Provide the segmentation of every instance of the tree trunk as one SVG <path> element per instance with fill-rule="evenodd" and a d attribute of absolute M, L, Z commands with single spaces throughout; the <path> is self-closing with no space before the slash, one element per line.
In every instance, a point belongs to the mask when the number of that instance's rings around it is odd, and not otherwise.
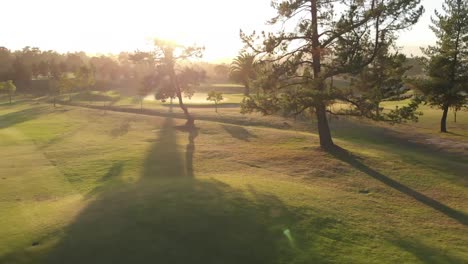
<path fill-rule="evenodd" d="M 195 121 L 193 117 L 190 114 L 187 107 L 186 106 L 183 101 L 182 94 L 176 74 L 174 70 L 174 66 L 170 64 L 170 75 L 171 81 L 174 86 L 175 92 L 178 98 L 180 108 L 182 109 L 187 120 L 185 126 L 188 127 L 193 127 L 195 126 L 194 121 Z"/>
<path fill-rule="evenodd" d="M 379 102 L 377 102 L 375 103 L 376 107 L 376 115 L 377 119 L 380 119 L 380 106 Z"/>
<path fill-rule="evenodd" d="M 325 149 L 329 149 L 335 146 L 334 145 L 331 135 L 330 131 L 326 114 L 326 107 L 324 104 L 320 104 L 320 105 L 315 107 L 315 111 L 316 113 L 318 130 L 320 142 L 320 146 Z"/>
<path fill-rule="evenodd" d="M 56 98 L 54 95 L 53 102 L 53 106 L 56 107 Z"/>
<path fill-rule="evenodd" d="M 457 109 L 454 109 L 454 123 L 458 122 L 457 121 Z"/>
<path fill-rule="evenodd" d="M 312 29 L 313 29 L 312 36 L 312 53 L 313 65 L 314 79 L 318 80 L 321 78 L 321 51 L 319 39 L 318 28 L 318 21 L 317 0 L 311 0 L 311 7 Z M 315 107 L 316 113 L 318 130 L 320 141 L 320 146 L 325 149 L 331 149 L 334 145 L 331 135 L 326 114 L 326 107 L 322 100 L 316 103 Z M 318 88 L 319 92 L 324 92 L 325 84 L 323 80 L 319 80 Z"/>
<path fill-rule="evenodd" d="M 245 96 L 249 96 L 250 94 L 250 87 L 248 83 L 246 81 L 244 84 L 244 94 Z"/>
<path fill-rule="evenodd" d="M 10 93 L 9 95 L 9 104 L 13 103 L 12 102 L 12 97 Z"/>
<path fill-rule="evenodd" d="M 194 119 L 190 114 L 186 106 L 183 102 L 182 95 L 180 91 L 177 91 L 177 96 L 179 101 L 179 105 L 181 109 L 182 109 L 187 120 L 185 125 L 188 127 L 194 127 Z"/>
<path fill-rule="evenodd" d="M 185 126 L 190 127 L 194 127 L 194 119 L 190 114 L 186 106 L 183 101 L 182 94 L 174 69 L 172 64 L 172 66 L 170 66 L 170 76 L 172 83 L 174 86 L 175 92 L 179 102 L 179 105 L 183 112 L 187 120 Z"/>
<path fill-rule="evenodd" d="M 217 103 L 215 101 L 215 112 L 217 113 L 218 112 Z"/>
<path fill-rule="evenodd" d="M 449 107 L 448 105 L 447 105 L 443 107 L 443 114 L 441 120 L 441 132 L 445 133 L 447 132 L 447 128 L 446 124 L 447 118 Z"/>

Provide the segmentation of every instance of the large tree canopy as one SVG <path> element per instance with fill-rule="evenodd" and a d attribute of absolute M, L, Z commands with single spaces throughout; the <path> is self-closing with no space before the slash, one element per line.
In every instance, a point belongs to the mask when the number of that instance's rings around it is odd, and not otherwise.
<path fill-rule="evenodd" d="M 150 52 L 138 52 L 133 55 L 133 60 L 147 65 L 149 70 L 149 74 L 145 76 L 143 85 L 150 90 L 156 90 L 155 98 L 159 100 L 164 101 L 168 99 L 177 98 L 179 102 L 180 107 L 184 113 L 187 120 L 186 126 L 190 127 L 194 127 L 194 118 L 189 112 L 187 107 L 183 101 L 183 96 L 191 97 L 193 94 L 193 87 L 199 84 L 205 77 L 204 71 L 189 66 L 188 61 L 194 58 L 201 58 L 204 48 L 193 46 L 186 47 L 173 42 L 157 39 L 154 43 L 154 50 Z"/>
<path fill-rule="evenodd" d="M 277 25 L 281 28 L 278 32 L 245 34 L 241 30 L 241 37 L 246 45 L 246 50 L 254 52 L 260 63 L 268 70 L 258 85 L 262 93 L 248 98 L 244 101 L 243 111 L 260 111 L 266 114 L 282 109 L 296 114 L 310 109 L 316 114 L 321 147 L 328 148 L 334 146 L 331 136 L 326 115 L 328 105 L 334 102 L 349 97 L 346 92 L 332 85 L 328 85 L 332 77 L 359 74 L 374 61 L 395 37 L 398 31 L 409 27 L 417 22 L 423 10 L 419 0 L 290 0 L 288 1 L 273 1 L 272 5 L 277 11 L 277 15 L 268 22 L 273 25 Z"/>

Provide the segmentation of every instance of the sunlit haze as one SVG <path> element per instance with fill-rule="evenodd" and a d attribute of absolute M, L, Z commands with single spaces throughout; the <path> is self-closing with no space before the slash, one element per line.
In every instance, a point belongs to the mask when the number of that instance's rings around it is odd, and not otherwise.
<path fill-rule="evenodd" d="M 83 50 L 88 53 L 117 53 L 121 51 L 132 51 L 143 48 L 149 44 L 149 40 L 155 37 L 171 39 L 181 43 L 202 45 L 206 47 L 204 61 L 222 61 L 234 57 L 242 46 L 239 36 L 239 29 L 249 31 L 262 29 L 265 25 L 265 21 L 272 17 L 274 11 L 270 5 L 270 0 L 239 0 L 235 1 L 217 0 L 190 1 L 186 0 L 172 1 L 126 0 L 83 0 L 79 1 L 65 0 L 9 0 L 2 2 L 2 14 L 0 18 L 0 45 L 12 49 L 19 49 L 25 46 L 38 47 L 45 50 L 51 49 L 62 52 Z M 420 46 L 430 44 L 435 40 L 428 26 L 434 8 L 440 8 L 442 0 L 423 0 L 426 11 L 419 24 L 409 31 L 402 33 L 399 42 L 406 53 L 418 54 Z"/>

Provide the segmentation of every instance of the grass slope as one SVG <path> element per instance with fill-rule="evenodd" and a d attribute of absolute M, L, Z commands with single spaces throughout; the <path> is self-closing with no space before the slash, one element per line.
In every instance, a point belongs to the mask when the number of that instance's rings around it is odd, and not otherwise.
<path fill-rule="evenodd" d="M 87 109 L 68 106 L 55 109 L 41 103 L 22 102 L 12 106 L 0 105 L 0 238 L 0 263 L 330 263 L 468 263 L 467 183 L 468 157 L 410 142 L 382 128 L 334 120 L 336 142 L 350 152 L 325 153 L 319 149 L 316 135 L 306 132 L 212 122 L 197 121 L 198 130 L 184 131 L 177 128 L 184 120 Z"/>

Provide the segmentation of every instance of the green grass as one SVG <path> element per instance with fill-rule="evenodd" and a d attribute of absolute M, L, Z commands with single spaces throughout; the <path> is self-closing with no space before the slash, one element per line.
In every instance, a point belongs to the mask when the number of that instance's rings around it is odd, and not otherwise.
<path fill-rule="evenodd" d="M 225 94 L 239 94 L 244 92 L 244 86 L 238 84 L 228 83 L 205 83 L 200 85 L 201 86 L 197 88 L 197 91 L 206 93 L 210 91 L 214 91 L 221 92 Z"/>
<path fill-rule="evenodd" d="M 447 127 L 450 134 L 443 134 L 439 133 L 440 129 L 440 122 L 442 115 L 442 110 L 425 105 L 421 105 L 419 109 L 423 114 L 419 119 L 417 123 L 410 124 L 410 127 L 413 127 L 420 132 L 430 134 L 436 134 L 443 137 L 450 138 L 450 137 L 455 138 L 459 140 L 464 140 L 468 139 L 468 111 L 457 111 L 457 122 L 455 122 L 453 109 L 449 109 L 449 114 L 447 120 Z M 393 109 L 396 105 L 401 105 L 408 102 L 407 100 L 402 102 L 387 102 L 383 104 L 383 107 Z M 405 127 L 408 128 L 408 125 Z"/>
<path fill-rule="evenodd" d="M 120 96 L 116 93 L 108 92 L 100 92 L 95 91 L 85 94 L 73 94 L 71 97 L 73 102 L 88 105 L 107 105 L 138 108 L 139 110 L 141 101 L 139 96 Z M 185 97 L 183 99 L 185 104 L 190 107 L 197 108 L 209 108 L 214 110 L 215 104 L 211 101 L 206 101 L 207 93 L 198 92 L 193 94 L 191 98 Z M 244 97 L 243 94 L 228 93 L 223 95 L 224 100 L 218 103 L 218 107 L 223 108 L 238 108 Z M 153 95 L 149 95 L 145 99 L 142 106 L 146 109 L 163 109 L 171 105 L 170 101 L 163 102 L 154 99 Z M 65 102 L 69 101 L 69 95 L 64 95 L 60 98 Z M 173 105 L 177 107 L 177 99 L 173 99 Z"/>
<path fill-rule="evenodd" d="M 423 114 L 417 123 L 410 122 L 406 124 L 391 126 L 391 129 L 404 133 L 411 132 L 416 132 L 435 137 L 445 139 L 451 139 L 468 143 L 468 111 L 459 111 L 457 117 L 457 122 L 454 122 L 453 110 L 450 110 L 447 122 L 449 133 L 445 134 L 439 133 L 440 127 L 440 119 L 443 112 L 439 109 L 430 107 L 422 104 L 419 109 Z M 272 122 L 271 118 L 260 118 L 258 114 L 253 118 L 246 116 L 239 115 L 239 108 L 244 96 L 239 92 L 227 92 L 222 95 L 226 99 L 218 104 L 218 114 L 215 111 L 213 102 L 205 101 L 206 93 L 198 92 L 194 94 L 193 101 L 188 98 L 184 98 L 185 104 L 191 108 L 191 112 L 199 119 L 215 120 L 229 121 L 230 123 L 243 124 L 254 120 L 256 124 L 261 123 L 268 124 Z M 102 93 L 94 92 L 89 95 L 74 95 L 73 102 L 85 105 L 94 105 L 101 106 L 110 105 L 123 108 L 140 109 L 140 101 L 139 97 L 121 96 L 113 92 Z M 154 100 L 145 100 L 143 104 L 144 109 L 160 111 L 167 111 L 167 107 L 171 106 L 169 101 L 164 103 Z M 397 106 L 406 105 L 409 101 L 406 100 L 402 101 L 383 102 L 382 105 L 385 109 L 393 109 Z M 217 87 L 229 89 L 233 87 L 242 88 L 241 86 L 234 84 L 204 84 L 203 87 L 210 87 L 218 91 Z M 174 100 L 173 104 L 175 113 L 182 114 L 182 112 L 177 105 L 177 100 Z M 307 130 L 314 129 L 310 125 L 310 120 L 305 120 L 305 126 Z M 337 104 L 333 107 L 337 110 L 341 107 L 347 107 L 342 104 Z M 377 124 L 377 126 L 389 127 L 388 125 L 382 124 Z M 64 95 L 64 101 L 68 101 L 68 95 Z M 280 123 L 291 121 L 284 119 Z M 282 125 L 274 125 L 277 127 Z"/>
<path fill-rule="evenodd" d="M 39 102 L 27 101 L 11 105 L 0 105 L 0 242 L 0 263 L 468 263 L 467 181 L 468 159 L 465 153 L 452 152 L 453 146 L 442 149 L 416 141 L 409 144 L 407 135 L 398 132 L 401 127 L 381 127 L 352 120 L 332 120 L 335 142 L 353 154 L 339 152 L 327 153 L 318 148 L 317 135 L 300 129 L 276 129 L 265 126 L 242 126 L 222 122 L 235 118 L 234 110 L 222 109 L 217 122 L 197 121 L 198 130 L 186 131 L 177 128 L 185 121 L 166 117 L 146 116 L 67 106 L 55 107 Z M 283 122 L 282 118 L 268 117 L 265 122 Z M 425 133 L 431 123 L 428 119 L 427 127 L 416 128 L 418 133 Z M 255 115 L 247 117 L 252 125 L 261 117 Z M 208 115 L 208 109 L 196 109 L 194 113 Z M 466 117 L 461 114 L 459 126 L 466 126 Z M 449 138 L 455 140 L 464 136 L 460 135 Z"/>

